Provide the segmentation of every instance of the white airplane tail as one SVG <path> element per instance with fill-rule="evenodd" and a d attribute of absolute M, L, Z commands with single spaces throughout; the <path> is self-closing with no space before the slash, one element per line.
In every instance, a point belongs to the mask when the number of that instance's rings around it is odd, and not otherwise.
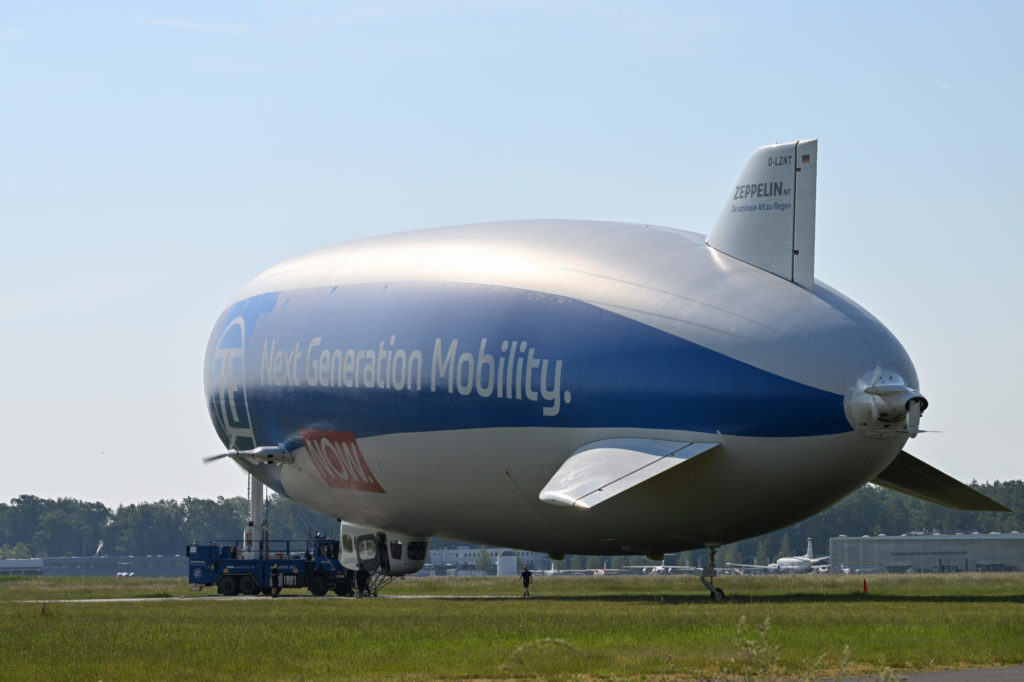
<path fill-rule="evenodd" d="M 814 557 L 813 552 L 812 539 L 808 537 L 807 544 L 807 551 L 805 557 L 808 559 L 813 559 Z"/>
<path fill-rule="evenodd" d="M 817 139 L 761 147 L 749 159 L 737 183 L 707 237 L 707 245 L 730 256 L 789 280 L 809 290 L 813 290 L 814 268 Z"/>

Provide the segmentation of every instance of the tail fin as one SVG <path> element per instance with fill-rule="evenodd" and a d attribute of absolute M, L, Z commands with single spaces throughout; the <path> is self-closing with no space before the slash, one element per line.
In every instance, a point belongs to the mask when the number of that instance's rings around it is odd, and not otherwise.
<path fill-rule="evenodd" d="M 805 555 L 807 559 L 813 559 L 814 557 L 813 555 L 812 538 L 808 538 L 807 543 L 807 551 Z"/>
<path fill-rule="evenodd" d="M 892 463 L 874 478 L 871 483 L 887 487 L 949 508 L 962 510 L 1012 512 L 1012 510 L 958 481 L 904 451 L 901 452 Z"/>
<path fill-rule="evenodd" d="M 761 147 L 749 159 L 734 189 L 707 237 L 707 244 L 719 251 L 791 281 L 809 290 L 813 290 L 817 146 L 817 139 Z"/>

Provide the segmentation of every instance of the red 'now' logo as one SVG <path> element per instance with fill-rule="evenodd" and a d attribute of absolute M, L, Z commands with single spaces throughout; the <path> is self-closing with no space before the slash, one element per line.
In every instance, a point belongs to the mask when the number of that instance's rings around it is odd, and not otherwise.
<path fill-rule="evenodd" d="M 379 493 L 386 493 L 371 472 L 360 450 L 353 433 L 318 430 L 300 430 L 300 436 L 313 463 L 326 483 L 335 488 L 353 489 Z"/>

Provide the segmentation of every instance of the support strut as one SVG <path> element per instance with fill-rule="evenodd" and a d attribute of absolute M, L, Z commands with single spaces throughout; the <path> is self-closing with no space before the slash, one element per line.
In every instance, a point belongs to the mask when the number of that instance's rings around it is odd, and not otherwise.
<path fill-rule="evenodd" d="M 724 601 L 724 591 L 714 586 L 713 582 L 716 575 L 715 558 L 717 547 L 709 547 L 710 555 L 710 560 L 705 566 L 699 579 L 705 586 L 709 590 L 711 599 L 716 603 L 720 603 Z"/>

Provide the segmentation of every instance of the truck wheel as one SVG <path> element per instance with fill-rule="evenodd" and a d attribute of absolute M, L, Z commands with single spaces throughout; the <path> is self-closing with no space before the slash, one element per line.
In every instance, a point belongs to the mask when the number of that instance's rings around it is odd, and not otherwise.
<path fill-rule="evenodd" d="M 311 576 L 309 580 L 308 587 L 311 593 L 315 596 L 323 596 L 327 593 L 328 587 L 328 583 L 326 577 L 323 575 L 318 573 Z"/>
<path fill-rule="evenodd" d="M 241 593 L 247 595 L 257 595 L 259 592 L 259 586 L 255 578 L 251 574 L 247 574 L 240 577 L 238 585 L 238 588 Z"/>
<path fill-rule="evenodd" d="M 226 575 L 221 577 L 218 583 L 218 591 L 221 595 L 228 596 L 233 596 L 237 594 L 238 590 L 238 586 L 235 577 L 228 575 Z"/>

